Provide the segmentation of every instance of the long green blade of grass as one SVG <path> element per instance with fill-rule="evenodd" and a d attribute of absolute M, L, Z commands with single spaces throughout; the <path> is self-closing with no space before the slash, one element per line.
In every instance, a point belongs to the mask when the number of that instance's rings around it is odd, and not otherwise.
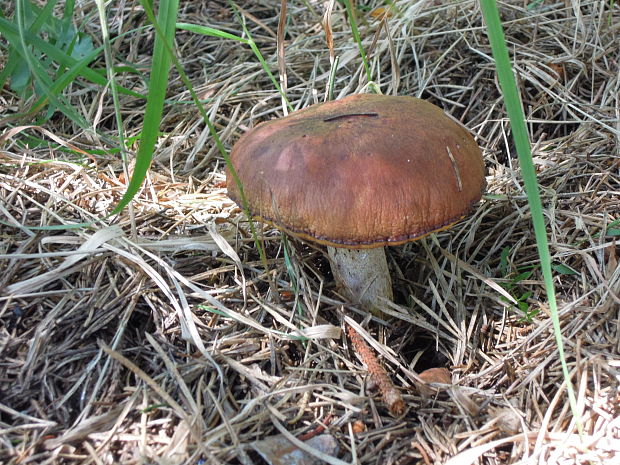
<path fill-rule="evenodd" d="M 570 404 L 579 432 L 583 432 L 573 388 L 565 358 L 561 329 L 555 295 L 550 254 L 539 189 L 532 157 L 530 143 L 521 102 L 518 92 L 511 65 L 497 5 L 495 0 L 480 0 L 498 76 L 510 122 L 532 218 L 540 262 L 546 289 L 550 313 L 562 368 L 566 384 Z"/>
<path fill-rule="evenodd" d="M 129 184 L 123 196 L 111 214 L 117 214 L 125 208 L 139 190 L 151 164 L 154 149 L 157 141 L 170 70 L 171 58 L 169 51 L 173 42 L 176 28 L 179 0 L 174 0 L 160 2 L 158 14 L 158 24 L 161 34 L 156 34 L 149 83 L 149 87 L 141 137 L 133 173 Z M 150 5 L 144 1 L 140 2 L 144 8 L 150 10 Z"/>
<path fill-rule="evenodd" d="M 370 68 L 368 62 L 368 61 L 357 26 L 357 24 L 354 10 L 349 0 L 343 0 L 344 5 L 345 5 L 353 37 L 358 46 L 362 60 L 368 82 L 372 81 Z"/>
<path fill-rule="evenodd" d="M 98 11 L 103 39 L 104 55 L 106 62 L 106 71 L 114 104 L 115 116 L 117 127 L 119 147 L 124 166 L 125 171 L 127 170 L 126 144 L 120 103 L 118 85 L 116 81 L 116 76 L 113 56 L 107 22 L 105 6 L 103 0 L 96 0 L 97 9 Z M 125 172 L 125 175 L 129 174 Z"/>

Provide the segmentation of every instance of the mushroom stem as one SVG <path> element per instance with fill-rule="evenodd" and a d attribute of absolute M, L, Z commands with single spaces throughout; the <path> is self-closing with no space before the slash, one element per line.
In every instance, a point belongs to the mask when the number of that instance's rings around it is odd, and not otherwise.
<path fill-rule="evenodd" d="M 331 263 L 331 268 L 338 287 L 344 296 L 359 304 L 376 315 L 380 315 L 382 306 L 381 297 L 393 301 L 393 295 L 391 279 L 389 273 L 385 252 L 383 247 L 367 249 L 352 249 L 327 247 Z"/>

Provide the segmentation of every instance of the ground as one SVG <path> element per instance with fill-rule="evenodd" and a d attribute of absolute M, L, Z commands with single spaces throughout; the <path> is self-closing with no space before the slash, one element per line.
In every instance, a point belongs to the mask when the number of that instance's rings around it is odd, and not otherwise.
<path fill-rule="evenodd" d="M 375 84 L 382 93 L 417 96 L 435 103 L 471 130 L 484 153 L 488 188 L 476 209 L 454 228 L 387 251 L 396 298 L 384 318 L 372 318 L 337 294 L 324 249 L 255 222 L 266 258 L 261 260 L 244 213 L 226 196 L 224 162 L 178 73 L 172 73 L 154 158 L 146 180 L 131 206 L 118 215 L 106 217 L 124 193 L 143 122 L 144 99 L 121 93 L 117 106 L 128 143 L 125 166 L 119 153 L 114 100 L 108 87 L 77 77 L 59 93 L 87 124 L 56 110 L 53 104 L 33 109 L 37 89 L 5 80 L 0 98 L 0 463 L 159 463 L 164 464 L 277 463 L 275 457 L 255 452 L 281 434 L 295 447 L 312 436 L 335 463 L 386 464 L 503 463 L 620 463 L 620 247 L 620 155 L 619 4 L 611 1 L 556 2 L 511 2 L 499 6 L 528 125 L 547 227 L 566 358 L 584 432 L 570 409 L 523 184 L 478 2 L 395 1 L 355 2 L 357 21 Z M 177 54 L 227 150 L 256 123 L 284 115 L 282 100 L 249 45 L 181 30 L 177 31 Z M 332 73 L 334 98 L 371 90 L 342 3 L 309 1 L 289 1 L 281 60 L 286 70 L 286 94 L 295 110 L 326 99 Z M 271 70 L 278 76 L 277 31 L 281 4 L 267 1 L 239 2 L 237 12 L 225 1 L 182 2 L 179 19 L 243 36 L 243 21 Z M 108 5 L 108 28 L 114 38 L 112 52 L 123 87 L 145 93 L 155 33 L 138 2 L 113 2 Z M 353 325 L 378 356 L 405 401 L 405 412 L 391 415 L 345 329 Z M 78 1 L 71 16 L 84 48 L 101 45 L 102 32 L 94 1 Z M 421 390 L 416 375 L 429 368 L 447 368 L 451 382 L 436 393 Z M 9 36 L 1 37 L 0 67 L 7 64 Z M 331 65 L 326 30 L 332 33 L 336 62 Z M 70 229 L 72 222 L 96 222 L 92 227 Z M 103 54 L 90 67 L 106 69 Z M 13 19 L 15 12 L 7 6 L 4 16 Z M 53 29 L 41 36 L 52 41 Z"/>

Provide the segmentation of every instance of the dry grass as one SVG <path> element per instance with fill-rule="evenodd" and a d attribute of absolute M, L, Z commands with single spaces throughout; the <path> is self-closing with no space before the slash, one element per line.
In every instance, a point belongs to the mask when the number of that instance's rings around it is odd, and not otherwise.
<path fill-rule="evenodd" d="M 443 463 L 460 452 L 490 444 L 480 464 L 516 463 L 527 457 L 533 463 L 620 463 L 620 271 L 616 238 L 605 234 L 610 223 L 620 219 L 620 153 L 619 6 L 610 1 L 543 3 L 529 10 L 518 1 L 501 7 L 531 133 L 555 265 L 570 266 L 556 277 L 567 356 L 585 430 L 581 442 L 567 402 L 525 199 L 477 2 L 398 1 L 399 12 L 383 23 L 366 12 L 358 20 L 381 91 L 424 97 L 443 107 L 475 132 L 488 164 L 488 192 L 476 213 L 450 231 L 388 251 L 397 294 L 387 322 L 371 320 L 336 296 L 323 249 L 291 239 L 282 243 L 279 231 L 261 229 L 269 265 L 265 270 L 249 237 L 247 222 L 226 195 L 220 157 L 192 105 L 169 105 L 150 176 L 131 209 L 91 230 L 32 230 L 27 227 L 98 219 L 118 201 L 127 183 L 119 157 L 109 154 L 82 159 L 55 144 L 30 149 L 25 138 L 31 128 L 12 135 L 0 148 L 0 235 L 0 463 L 187 463 L 260 463 L 250 443 L 285 431 L 299 437 L 323 427 L 339 442 L 339 462 L 369 464 Z M 249 49 L 231 42 L 179 32 L 179 54 L 196 88 L 207 99 L 214 123 L 228 149 L 254 123 L 283 114 L 280 99 Z M 321 25 L 321 2 L 290 2 L 285 48 L 289 98 L 296 109 L 324 99 L 329 75 L 329 55 Z M 59 115 L 44 125 L 51 134 L 84 150 L 107 150 L 115 134 L 110 93 L 74 85 L 66 95 L 106 138 L 76 127 Z M 404 397 L 407 412 L 394 419 L 366 381 L 366 374 L 343 333 L 345 317 L 362 324 L 365 339 L 378 351 Z M 336 97 L 365 90 L 365 77 L 341 7 L 337 3 L 330 20 L 339 62 L 335 85 Z M 275 71 L 278 2 L 241 2 L 249 30 Z M 185 2 L 180 19 L 235 32 L 241 30 L 225 1 Z M 436 366 L 450 367 L 453 385 L 431 397 L 418 393 L 416 372 Z M 140 28 L 119 45 L 118 55 L 147 66 L 154 32 Z M 112 31 L 134 27 L 143 20 L 132 1 L 111 13 Z M 124 97 L 121 108 L 128 137 L 140 133 L 141 102 Z M 5 87 L 0 98 L 9 114 L 23 104 Z M 173 77 L 168 98 L 190 101 L 179 79 Z M 521 299 L 529 313 L 525 314 L 508 299 Z M 94 39 L 99 37 L 96 20 L 87 25 Z M 90 15 L 94 4 L 86 2 L 79 14 Z"/>

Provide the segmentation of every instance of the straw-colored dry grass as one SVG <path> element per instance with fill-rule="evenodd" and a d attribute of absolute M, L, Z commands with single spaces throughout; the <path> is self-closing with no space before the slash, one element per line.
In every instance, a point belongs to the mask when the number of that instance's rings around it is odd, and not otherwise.
<path fill-rule="evenodd" d="M 396 1 L 399 11 L 382 23 L 359 4 L 360 30 L 369 53 L 372 71 L 383 93 L 422 96 L 443 107 L 475 132 L 488 166 L 488 192 L 474 214 L 448 232 L 388 251 L 397 297 L 387 322 L 374 320 L 338 299 L 323 249 L 291 239 L 283 243 L 279 231 L 259 229 L 269 262 L 266 270 L 249 235 L 246 219 L 225 195 L 223 163 L 197 111 L 190 105 L 168 105 L 151 174 L 130 210 L 89 230 L 35 230 L 27 228 L 92 220 L 102 217 L 121 197 L 127 182 L 118 156 L 110 154 L 84 158 L 62 149 L 48 136 L 27 128 L 2 141 L 0 173 L 0 463 L 185 463 L 261 463 L 250 443 L 283 432 L 298 437 L 324 428 L 340 445 L 336 463 L 388 464 L 443 463 L 460 453 L 488 443 L 480 464 L 516 463 L 527 457 L 533 463 L 620 463 L 620 273 L 617 234 L 620 215 L 620 155 L 619 4 L 599 0 L 524 6 L 523 1 L 500 5 L 530 129 L 548 226 L 554 265 L 563 265 L 555 277 L 567 358 L 585 431 L 580 441 L 568 402 L 551 325 L 525 196 L 477 2 Z M 280 98 L 248 47 L 181 31 L 178 40 L 180 58 L 201 96 L 210 99 L 209 113 L 227 148 L 251 125 L 283 114 Z M 330 70 L 329 55 L 321 25 L 322 1 L 290 2 L 286 43 L 287 94 L 296 109 L 324 99 Z M 58 114 L 43 127 L 56 137 L 87 150 L 108 149 L 116 133 L 109 91 L 74 83 L 65 94 L 105 138 L 79 128 Z M 377 350 L 407 404 L 405 414 L 392 418 L 343 332 L 345 321 L 361 323 L 363 337 Z M 337 3 L 330 19 L 338 61 L 335 96 L 365 91 L 365 76 L 342 9 Z M 242 2 L 243 18 L 275 72 L 278 2 Z M 238 33 L 242 29 L 225 1 L 184 2 L 180 19 Z M 136 28 L 116 50 L 117 56 L 147 66 L 154 31 Z M 442 366 L 450 368 L 453 386 L 428 398 L 416 389 L 416 372 Z M 111 31 L 132 29 L 145 20 L 134 2 L 121 2 L 122 9 L 111 9 Z M 142 103 L 123 96 L 121 109 L 128 137 L 140 133 Z M 0 94 L 6 115 L 23 109 L 23 103 L 5 87 Z M 168 91 L 170 100 L 191 100 L 175 74 Z M 50 145 L 31 148 L 27 134 L 42 136 Z M 88 19 L 85 29 L 98 41 L 98 20 Z M 75 14 L 90 16 L 95 3 L 85 1 Z M 138 76 L 128 76 L 122 85 L 143 88 Z M 522 301 L 525 313 L 509 300 Z"/>

